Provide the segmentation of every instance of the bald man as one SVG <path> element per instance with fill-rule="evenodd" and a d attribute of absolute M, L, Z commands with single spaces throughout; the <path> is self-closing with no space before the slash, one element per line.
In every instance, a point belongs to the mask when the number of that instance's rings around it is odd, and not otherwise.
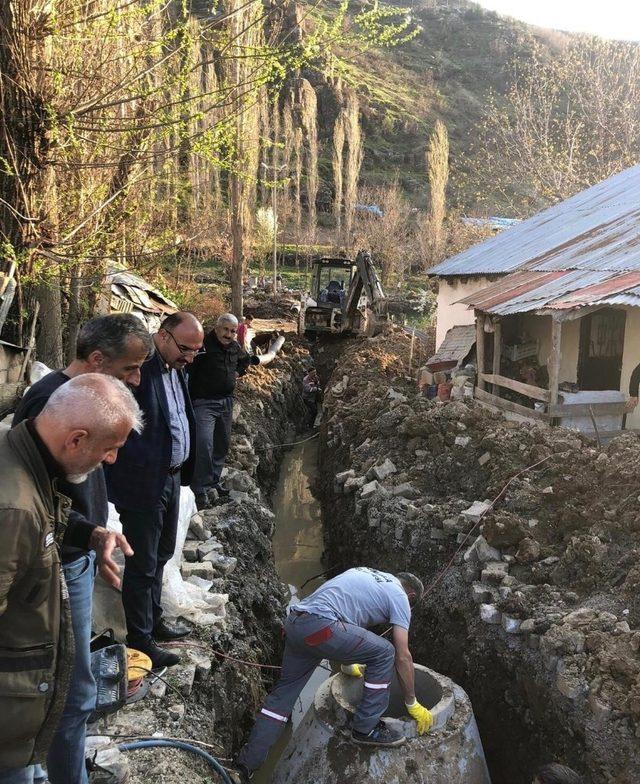
<path fill-rule="evenodd" d="M 161 602 L 163 568 L 175 550 L 181 484 L 188 485 L 192 478 L 195 448 L 195 419 L 184 374 L 185 369 L 202 349 L 204 334 L 200 322 L 190 312 L 178 312 L 167 317 L 153 337 L 156 353 L 142 368 L 140 384 L 134 393 L 145 415 L 146 426 L 142 434 L 132 434 L 116 463 L 105 470 L 109 499 L 115 504 L 123 526 L 123 532 L 134 551 L 133 555 L 126 558 L 122 590 L 129 645 L 148 654 L 154 668 L 176 665 L 180 657 L 157 646 L 157 641 L 171 641 L 187 635 L 190 630 L 185 626 L 171 626 L 164 620 Z"/>
<path fill-rule="evenodd" d="M 53 393 L 41 413 L 0 436 L 0 641 L 0 715 L 3 721 L 0 736 L 0 784 L 28 784 L 34 779 L 33 764 L 44 761 L 65 704 L 74 656 L 68 597 L 61 570 L 59 548 L 64 537 L 71 500 L 59 491 L 59 482 L 80 483 L 103 462 L 112 464 L 132 429 L 138 432 L 142 430 L 142 412 L 124 383 L 105 375 L 89 373 L 70 380 Z"/>

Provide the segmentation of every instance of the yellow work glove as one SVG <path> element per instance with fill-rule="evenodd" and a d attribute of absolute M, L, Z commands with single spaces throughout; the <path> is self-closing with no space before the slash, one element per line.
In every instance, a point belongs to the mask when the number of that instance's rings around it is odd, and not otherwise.
<path fill-rule="evenodd" d="M 418 734 L 421 735 L 427 733 L 433 724 L 433 717 L 430 711 L 415 700 L 412 704 L 405 704 L 405 705 L 410 716 L 416 721 Z"/>
<path fill-rule="evenodd" d="M 341 670 L 343 674 L 359 678 L 363 677 L 364 671 L 366 665 L 356 664 L 341 664 Z"/>

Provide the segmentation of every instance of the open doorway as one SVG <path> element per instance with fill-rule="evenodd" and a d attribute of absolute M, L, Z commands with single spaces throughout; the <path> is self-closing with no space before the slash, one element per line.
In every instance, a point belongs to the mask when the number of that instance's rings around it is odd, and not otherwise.
<path fill-rule="evenodd" d="M 604 309 L 584 316 L 581 321 L 578 373 L 578 384 L 581 390 L 619 390 L 620 386 L 626 318 L 625 310 Z"/>

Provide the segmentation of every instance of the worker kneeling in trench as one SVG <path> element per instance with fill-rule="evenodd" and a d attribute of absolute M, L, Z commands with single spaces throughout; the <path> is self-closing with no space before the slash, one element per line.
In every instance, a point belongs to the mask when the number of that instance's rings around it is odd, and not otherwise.
<path fill-rule="evenodd" d="M 296 700 L 317 666 L 324 659 L 340 662 L 348 674 L 360 675 L 359 670 L 345 665 L 366 665 L 363 696 L 352 722 L 351 739 L 358 744 L 388 747 L 400 746 L 407 738 L 381 720 L 389 704 L 389 686 L 395 666 L 408 714 L 416 720 L 419 735 L 428 732 L 433 722 L 431 712 L 416 701 L 413 660 L 407 644 L 412 608 L 422 597 L 424 589 L 420 579 L 409 573 L 391 574 L 364 567 L 349 570 L 325 583 L 306 599 L 292 606 L 285 624 L 286 643 L 280 680 L 262 707 L 248 741 L 237 757 L 236 767 L 244 781 L 249 781 L 254 771 L 262 765 L 289 718 Z M 365 628 L 387 623 L 393 626 L 393 644 Z"/>

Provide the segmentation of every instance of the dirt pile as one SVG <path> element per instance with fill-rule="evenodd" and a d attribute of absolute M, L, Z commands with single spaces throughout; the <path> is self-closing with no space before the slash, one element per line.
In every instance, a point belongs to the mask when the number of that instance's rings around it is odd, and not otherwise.
<path fill-rule="evenodd" d="M 420 396 L 406 373 L 410 340 L 398 329 L 343 350 L 327 386 L 322 452 L 324 503 L 332 509 L 327 519 L 327 545 L 331 563 L 347 566 L 358 562 L 421 573 L 427 582 L 438 579 L 415 618 L 415 645 L 428 663 L 459 680 L 470 692 L 487 736 L 502 733 L 501 742 L 485 737 L 495 782 L 523 780 L 522 764 L 533 766 L 555 754 L 583 769 L 591 782 L 640 780 L 640 756 L 636 753 L 640 728 L 640 566 L 640 488 L 637 481 L 640 440 L 631 434 L 618 438 L 600 451 L 592 441 L 570 431 L 507 421 L 474 401 L 431 402 Z M 529 736 L 528 750 L 516 763 L 505 748 L 507 740 L 520 741 L 525 733 Z M 502 690 L 507 704 L 496 710 L 495 699 Z M 499 497 L 494 509 L 485 503 Z"/>

